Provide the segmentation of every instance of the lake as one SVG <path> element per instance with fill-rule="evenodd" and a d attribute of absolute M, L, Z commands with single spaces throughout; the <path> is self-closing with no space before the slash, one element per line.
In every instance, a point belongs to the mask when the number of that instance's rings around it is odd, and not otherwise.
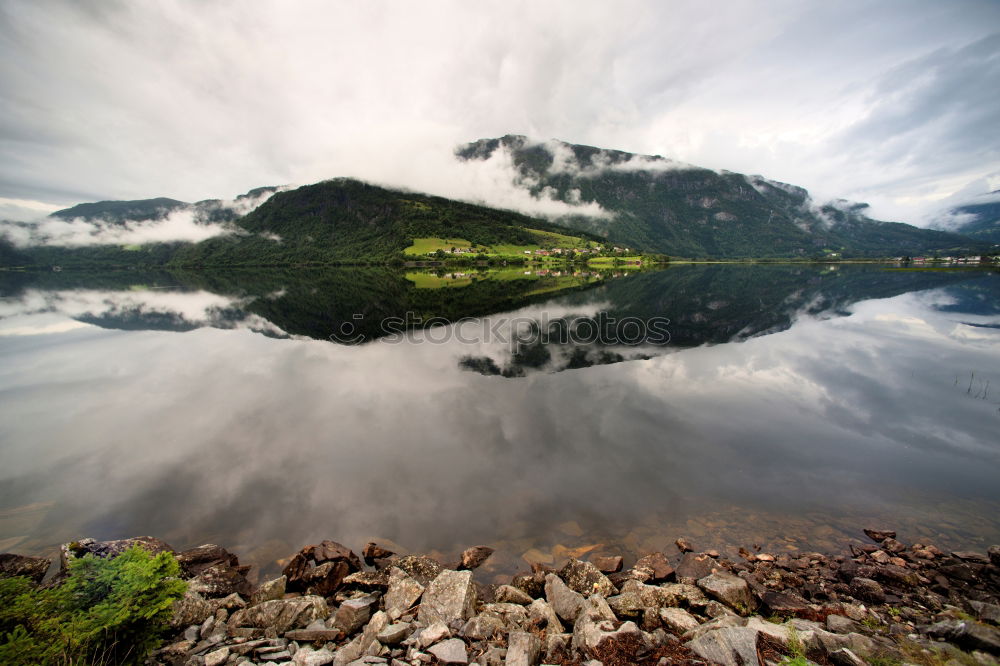
<path fill-rule="evenodd" d="M 771 552 L 839 549 L 872 524 L 894 527 L 902 540 L 983 550 L 1000 537 L 1000 273 L 988 270 L 916 270 L 874 265 L 680 265 L 657 271 L 412 270 L 356 269 L 157 273 L 121 272 L 0 273 L 0 550 L 50 555 L 62 541 L 155 534 L 178 548 L 218 542 L 268 574 L 299 547 L 329 537 L 359 550 L 371 539 L 403 552 L 431 552 L 450 560 L 467 545 L 488 544 L 498 550 L 481 571 L 485 579 L 573 555 L 622 553 L 629 560 L 654 549 L 671 553 L 677 536 L 729 554 L 755 544 Z"/>

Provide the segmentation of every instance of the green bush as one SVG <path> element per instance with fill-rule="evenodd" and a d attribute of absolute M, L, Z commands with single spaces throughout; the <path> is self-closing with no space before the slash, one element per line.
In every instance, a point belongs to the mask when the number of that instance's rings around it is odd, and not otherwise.
<path fill-rule="evenodd" d="M 134 546 L 117 557 L 108 559 L 87 555 L 70 562 L 68 576 L 62 584 L 49 588 L 36 588 L 25 578 L 0 579 L 0 664 L 140 663 L 157 645 L 170 620 L 172 603 L 183 596 L 187 585 L 178 578 L 179 566 L 173 555 L 165 552 L 153 555 L 139 546 Z"/>

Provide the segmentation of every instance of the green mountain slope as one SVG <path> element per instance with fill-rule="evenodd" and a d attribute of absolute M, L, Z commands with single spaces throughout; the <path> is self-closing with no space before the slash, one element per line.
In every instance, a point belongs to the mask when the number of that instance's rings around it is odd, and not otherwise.
<path fill-rule="evenodd" d="M 335 179 L 275 194 L 257 209 L 236 221 L 238 233 L 214 238 L 181 249 L 170 262 L 174 265 L 222 265 L 340 263 L 364 261 L 383 262 L 396 257 L 418 237 L 462 238 L 478 245 L 511 244 L 532 244 L 536 237 L 530 229 L 559 232 L 566 229 L 519 214 L 421 194 L 392 190 L 350 179 Z"/>
<path fill-rule="evenodd" d="M 559 220 L 568 227 L 592 231 L 619 243 L 676 256 L 733 258 L 748 257 L 809 257 L 836 253 L 846 256 L 893 256 L 976 247 L 976 242 L 958 234 L 917 228 L 906 224 L 872 220 L 864 214 L 865 204 L 850 205 L 843 201 L 817 207 L 805 189 L 755 176 L 709 170 L 668 160 L 658 156 L 646 156 L 555 141 L 538 143 L 521 136 L 508 135 L 497 139 L 484 139 L 461 147 L 456 154 L 462 160 L 489 159 L 498 149 L 508 151 L 518 172 L 518 183 L 538 196 L 547 190 L 568 203 L 595 202 L 612 215 L 605 218 L 569 217 Z"/>

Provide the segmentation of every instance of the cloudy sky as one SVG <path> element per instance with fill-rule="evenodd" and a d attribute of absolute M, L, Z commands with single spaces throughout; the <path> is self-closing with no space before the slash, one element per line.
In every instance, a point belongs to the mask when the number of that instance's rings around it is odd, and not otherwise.
<path fill-rule="evenodd" d="M 1000 3 L 995 0 L 733 1 L 711 5 L 699 1 L 534 2 L 398 1 L 100 1 L 0 0 L 0 217 L 94 200 L 167 196 L 184 200 L 228 198 L 258 185 L 306 183 L 341 175 L 513 206 L 501 173 L 464 173 L 451 158 L 453 146 L 473 139 L 515 133 L 661 155 L 709 167 L 754 173 L 808 187 L 818 198 L 841 197 L 873 203 L 876 216 L 920 223 L 929 210 L 1000 186 Z"/>

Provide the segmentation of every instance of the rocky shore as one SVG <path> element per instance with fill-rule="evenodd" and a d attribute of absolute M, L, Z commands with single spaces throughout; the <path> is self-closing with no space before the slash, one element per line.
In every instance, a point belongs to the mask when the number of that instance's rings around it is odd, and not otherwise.
<path fill-rule="evenodd" d="M 720 664 L 738 666 L 777 664 L 998 664 L 1000 650 L 1000 545 L 986 552 L 943 552 L 930 544 L 903 544 L 892 531 L 865 529 L 870 543 L 840 554 L 803 553 L 774 555 L 740 548 L 741 561 L 727 561 L 714 551 L 698 552 L 686 539 L 677 539 L 677 553 L 647 553 L 625 571 L 621 556 L 570 559 L 557 569 L 538 564 L 504 584 L 482 584 L 472 574 L 494 551 L 482 545 L 466 549 L 457 562 L 443 563 L 426 556 L 399 556 L 371 542 L 358 554 L 332 540 L 306 547 L 287 560 L 281 576 L 254 587 L 246 578 L 249 568 L 221 546 L 206 545 L 176 554 L 188 586 L 185 597 L 174 605 L 170 636 L 146 663 L 194 666 L 294 664 L 298 666 L 365 664 L 531 665 Z M 62 546 L 62 564 L 87 553 L 110 558 L 136 543 L 155 553 L 173 548 L 156 538 L 139 538 L 108 542 L 85 540 Z M 50 566 L 49 559 L 0 554 L 0 576 L 23 575 L 40 583 Z"/>

